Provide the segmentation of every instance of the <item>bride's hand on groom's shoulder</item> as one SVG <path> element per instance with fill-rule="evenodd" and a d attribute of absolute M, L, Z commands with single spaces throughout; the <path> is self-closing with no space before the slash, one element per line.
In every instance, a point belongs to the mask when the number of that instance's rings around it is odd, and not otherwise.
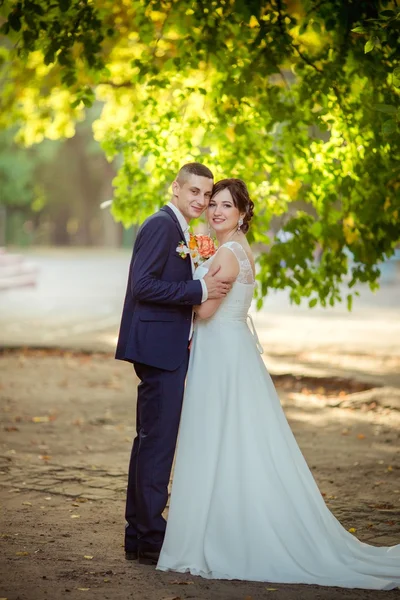
<path fill-rule="evenodd" d="M 236 277 L 223 276 L 220 272 L 221 270 L 221 265 L 214 266 L 216 267 L 211 267 L 208 273 L 204 278 L 204 282 L 206 283 L 208 294 L 208 299 L 218 299 L 222 298 L 226 296 L 230 290 Z"/>

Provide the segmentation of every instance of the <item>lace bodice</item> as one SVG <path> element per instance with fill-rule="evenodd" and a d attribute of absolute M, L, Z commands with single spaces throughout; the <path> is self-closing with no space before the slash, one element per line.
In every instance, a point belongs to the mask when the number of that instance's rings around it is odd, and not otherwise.
<path fill-rule="evenodd" d="M 254 285 L 254 276 L 252 266 L 249 257 L 241 244 L 234 241 L 224 243 L 220 248 L 227 248 L 233 252 L 239 263 L 239 273 L 235 283 Z M 211 264 L 217 253 L 201 265 L 198 269 L 209 269 Z M 200 274 L 200 278 L 204 276 L 204 274 Z"/>
<path fill-rule="evenodd" d="M 237 277 L 236 282 L 246 284 L 254 284 L 254 278 L 252 266 L 249 258 L 246 252 L 241 244 L 232 240 L 231 242 L 227 242 L 220 247 L 229 248 L 234 254 L 238 261 L 240 269 Z"/>
<path fill-rule="evenodd" d="M 215 321 L 246 321 L 254 292 L 255 283 L 251 263 L 243 247 L 237 242 L 232 241 L 224 244 L 219 248 L 229 248 L 234 254 L 238 261 L 240 269 L 237 278 L 228 294 L 210 320 Z M 194 279 L 200 279 L 204 277 L 208 271 L 217 253 L 197 268 L 194 274 Z"/>

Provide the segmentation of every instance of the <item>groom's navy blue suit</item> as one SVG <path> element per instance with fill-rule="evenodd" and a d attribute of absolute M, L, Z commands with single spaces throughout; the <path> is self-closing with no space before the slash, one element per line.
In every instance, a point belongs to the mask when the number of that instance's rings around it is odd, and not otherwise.
<path fill-rule="evenodd" d="M 160 549 L 163 540 L 166 524 L 162 514 L 168 500 L 168 486 L 178 431 L 189 353 L 188 348 L 193 306 L 202 302 L 202 287 L 200 281 L 193 281 L 190 257 L 181 258 L 176 250 L 179 243 L 186 239 L 174 212 L 167 205 L 144 222 L 139 231 L 134 246 L 116 353 L 116 358 L 132 362 L 140 381 L 137 400 L 137 435 L 134 441 L 131 457 L 127 489 L 125 551 Z"/>

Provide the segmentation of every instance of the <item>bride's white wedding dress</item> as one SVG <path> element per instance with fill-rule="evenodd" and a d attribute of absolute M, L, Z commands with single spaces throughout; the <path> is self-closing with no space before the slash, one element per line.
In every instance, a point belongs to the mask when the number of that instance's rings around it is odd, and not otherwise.
<path fill-rule="evenodd" d="M 231 291 L 211 318 L 196 322 L 181 421 L 175 469 L 166 534 L 157 569 L 191 573 L 207 578 L 312 584 L 371 589 L 392 589 L 400 585 L 400 545 L 389 547 L 374 547 L 361 542 L 343 528 L 327 507 L 289 427 L 273 384 L 260 356 L 258 340 L 246 323 L 254 289 L 254 279 L 250 263 L 242 246 L 234 241 L 222 245 L 232 250 L 240 263 L 240 271 Z M 212 258 L 196 270 L 195 278 L 204 277 L 211 263 Z"/>

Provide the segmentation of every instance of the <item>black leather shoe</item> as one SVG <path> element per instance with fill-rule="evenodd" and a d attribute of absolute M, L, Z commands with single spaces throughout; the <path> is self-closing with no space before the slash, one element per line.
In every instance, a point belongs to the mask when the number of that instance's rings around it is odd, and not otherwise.
<path fill-rule="evenodd" d="M 160 553 L 160 550 L 151 551 L 149 550 L 139 550 L 138 555 L 138 559 L 140 564 L 151 565 L 156 565 L 158 561 Z"/>
<path fill-rule="evenodd" d="M 125 559 L 128 560 L 137 560 L 138 558 L 138 552 L 137 550 L 135 551 L 125 551 Z"/>

